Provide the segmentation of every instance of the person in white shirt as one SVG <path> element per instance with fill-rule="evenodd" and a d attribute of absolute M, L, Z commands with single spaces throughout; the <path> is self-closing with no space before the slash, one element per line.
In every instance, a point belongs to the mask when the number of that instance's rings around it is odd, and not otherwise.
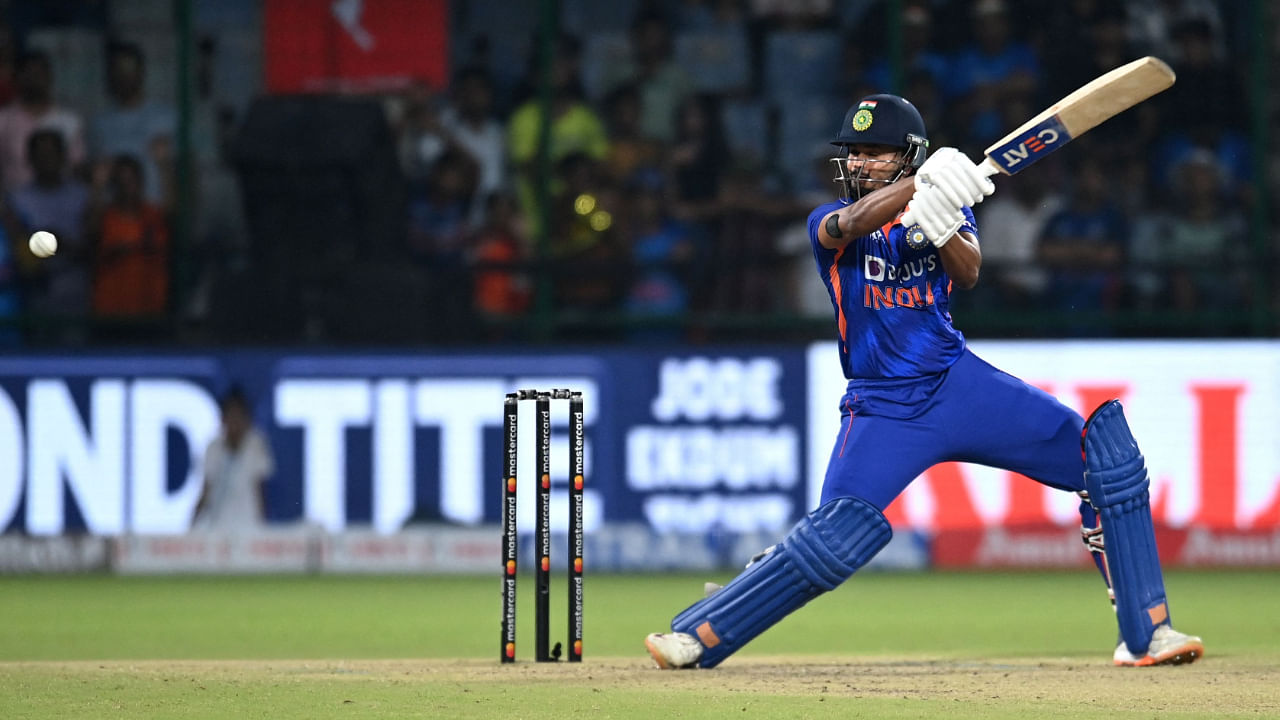
<path fill-rule="evenodd" d="M 205 453 L 203 465 L 204 488 L 196 510 L 194 527 L 201 530 L 242 531 L 261 527 L 265 522 L 265 483 L 274 471 L 273 455 L 263 433 L 254 425 L 248 401 L 240 388 L 231 388 L 220 402 L 222 427 L 220 432 L 210 443 Z"/>

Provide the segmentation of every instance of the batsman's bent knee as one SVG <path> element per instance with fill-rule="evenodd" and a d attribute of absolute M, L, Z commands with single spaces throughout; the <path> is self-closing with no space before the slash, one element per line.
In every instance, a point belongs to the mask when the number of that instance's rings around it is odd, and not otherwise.
<path fill-rule="evenodd" d="M 699 664 L 705 668 L 713 667 L 765 630 L 821 593 L 834 589 L 877 554 L 889 541 L 893 533 L 882 513 L 870 503 L 854 497 L 843 497 L 829 501 L 800 520 L 774 550 L 755 562 L 720 590 L 689 607 L 672 620 L 672 630 L 696 636 L 705 648 Z"/>

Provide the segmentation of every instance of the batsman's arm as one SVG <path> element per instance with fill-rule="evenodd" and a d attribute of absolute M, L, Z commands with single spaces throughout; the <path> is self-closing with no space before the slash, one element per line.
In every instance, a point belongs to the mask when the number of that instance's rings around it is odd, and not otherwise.
<path fill-rule="evenodd" d="M 981 251 L 977 238 L 967 231 L 958 231 L 948 242 L 938 249 L 944 269 L 957 287 L 967 290 L 977 285 L 982 261 Z"/>
<path fill-rule="evenodd" d="M 819 225 L 818 238 L 823 247 L 834 250 L 842 248 L 856 238 L 868 234 L 893 220 L 906 205 L 913 195 L 915 188 L 913 177 L 908 176 L 884 188 L 871 193 L 855 202 L 828 215 Z"/>

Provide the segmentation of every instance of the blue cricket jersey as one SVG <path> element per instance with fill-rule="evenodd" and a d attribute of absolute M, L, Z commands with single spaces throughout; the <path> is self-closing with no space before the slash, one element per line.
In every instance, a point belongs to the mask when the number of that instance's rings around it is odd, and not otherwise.
<path fill-rule="evenodd" d="M 939 252 L 915 225 L 907 229 L 900 222 L 901 215 L 870 234 L 855 239 L 840 250 L 829 250 L 818 241 L 819 226 L 827 215 L 849 204 L 841 200 L 819 206 L 808 217 L 809 236 L 817 266 L 835 309 L 842 366 L 846 378 L 867 380 L 916 377 L 937 374 L 950 368 L 965 351 L 964 335 L 952 326 L 949 308 L 950 277 L 945 273 Z M 972 210 L 964 207 L 965 223 L 960 229 L 978 236 Z"/>

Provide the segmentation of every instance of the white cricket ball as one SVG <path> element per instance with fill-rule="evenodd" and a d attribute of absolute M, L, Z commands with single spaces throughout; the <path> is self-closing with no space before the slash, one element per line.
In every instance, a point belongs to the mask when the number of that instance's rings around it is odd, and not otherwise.
<path fill-rule="evenodd" d="M 29 240 L 29 247 L 32 253 L 38 257 L 45 258 L 51 256 L 57 252 L 57 240 L 55 235 L 47 231 L 41 230 L 33 233 Z"/>

